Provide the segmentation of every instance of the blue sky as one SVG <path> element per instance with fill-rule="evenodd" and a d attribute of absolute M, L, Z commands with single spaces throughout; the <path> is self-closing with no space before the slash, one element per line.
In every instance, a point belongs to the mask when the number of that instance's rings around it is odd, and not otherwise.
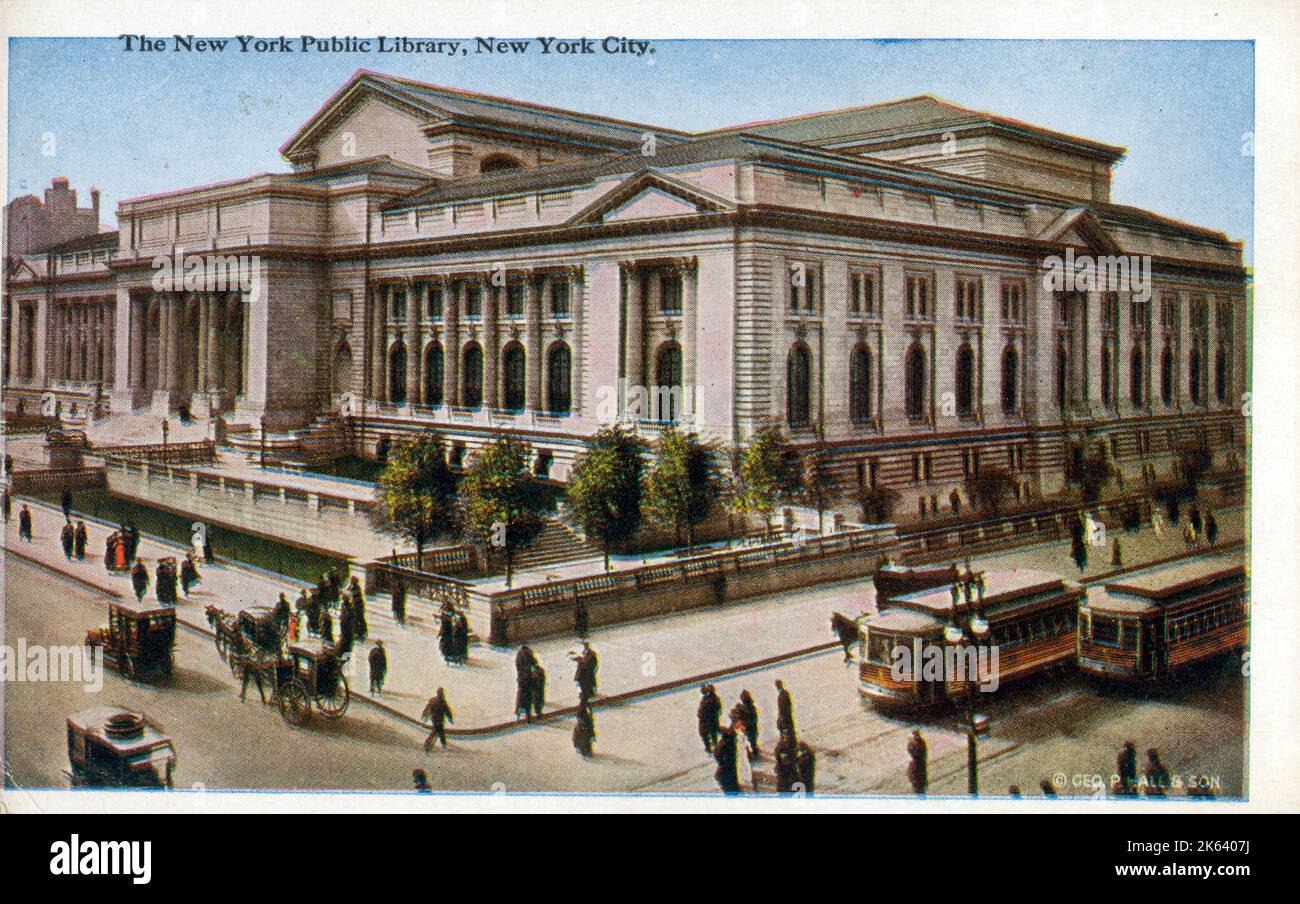
<path fill-rule="evenodd" d="M 119 199 L 287 168 L 276 149 L 353 71 L 363 67 L 432 82 L 675 128 L 700 129 L 848 106 L 925 93 L 1130 149 L 1114 176 L 1113 200 L 1227 232 L 1250 247 L 1253 223 L 1253 157 L 1243 154 L 1243 134 L 1253 132 L 1254 60 L 1250 42 L 984 41 L 661 41 L 646 55 L 541 56 L 531 51 L 515 56 L 350 53 L 210 54 L 125 52 L 117 39 L 10 39 L 8 198 L 43 190 L 54 176 L 67 176 L 83 198 L 92 184 L 102 189 L 102 219 L 113 225 Z M 53 133 L 54 155 L 43 154 Z"/>

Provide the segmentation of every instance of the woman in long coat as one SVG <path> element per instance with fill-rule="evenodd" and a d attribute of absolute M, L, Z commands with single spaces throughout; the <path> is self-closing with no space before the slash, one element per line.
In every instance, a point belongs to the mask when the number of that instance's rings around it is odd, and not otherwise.
<path fill-rule="evenodd" d="M 573 736 L 573 743 L 575 748 L 583 757 L 588 758 L 593 757 L 593 747 L 596 736 L 594 720 L 594 713 L 589 703 L 585 702 L 579 704 Z"/>

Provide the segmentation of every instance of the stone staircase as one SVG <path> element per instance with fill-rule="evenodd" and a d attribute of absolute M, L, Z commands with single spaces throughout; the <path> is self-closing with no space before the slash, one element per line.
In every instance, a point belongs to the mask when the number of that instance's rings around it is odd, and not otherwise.
<path fill-rule="evenodd" d="M 598 545 L 591 543 L 559 520 L 547 518 L 539 537 L 516 556 L 514 567 L 516 571 L 542 568 L 547 566 L 577 561 L 602 555 L 602 550 Z"/>

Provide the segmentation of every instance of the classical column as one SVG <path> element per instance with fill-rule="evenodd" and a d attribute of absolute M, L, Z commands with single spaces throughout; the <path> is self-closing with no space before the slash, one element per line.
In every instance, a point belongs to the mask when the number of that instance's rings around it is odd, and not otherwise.
<path fill-rule="evenodd" d="M 549 277 L 542 277 L 538 283 L 530 275 L 525 284 L 526 340 L 526 393 L 525 404 L 528 409 L 538 413 L 544 413 L 546 407 L 542 392 L 542 359 L 544 353 L 542 347 L 542 300 Z"/>
<path fill-rule="evenodd" d="M 573 326 L 571 345 L 571 377 L 572 411 L 577 414 L 583 414 L 585 375 L 585 270 L 581 264 L 570 268 L 568 272 L 570 281 L 569 286 L 570 309 Z"/>
<path fill-rule="evenodd" d="M 483 323 L 484 387 L 484 405 L 489 409 L 500 409 L 499 362 L 499 327 L 498 320 L 502 295 L 508 291 L 508 285 L 498 286 L 494 284 L 491 274 L 486 274 L 482 286 Z"/>
<path fill-rule="evenodd" d="M 8 329 L 7 354 L 7 377 L 9 385 L 16 384 L 19 380 L 20 340 L 19 342 L 22 305 L 16 300 L 11 300 L 8 310 L 8 318 L 7 325 Z"/>
<path fill-rule="evenodd" d="M 207 389 L 212 390 L 225 388 L 222 360 L 223 352 L 221 336 L 223 325 L 228 315 L 228 297 L 214 294 L 209 298 L 207 308 L 207 338 L 204 347 L 207 358 L 205 369 L 207 380 Z"/>
<path fill-rule="evenodd" d="M 457 284 L 448 283 L 444 295 L 444 313 L 445 331 L 443 347 L 444 363 L 444 404 L 448 406 L 458 406 L 460 402 L 459 363 L 459 353 L 460 337 L 459 333 L 460 315 L 464 308 L 467 285 L 463 280 Z"/>
<path fill-rule="evenodd" d="M 147 338 L 146 333 L 148 310 L 148 299 L 135 299 L 128 295 L 127 303 L 130 314 L 129 351 L 129 359 L 128 370 L 131 389 L 140 390 L 145 388 L 145 375 L 147 364 Z"/>
<path fill-rule="evenodd" d="M 694 421 L 696 417 L 697 369 L 696 357 L 697 353 L 697 306 L 699 266 L 697 258 L 689 258 L 680 269 L 682 288 L 682 350 L 683 412 L 685 420 Z"/>
<path fill-rule="evenodd" d="M 375 287 L 372 292 L 371 380 L 370 394 L 372 399 L 382 402 L 386 399 L 385 384 L 386 330 L 388 287 L 382 284 Z"/>
<path fill-rule="evenodd" d="M 104 304 L 101 309 L 102 331 L 103 343 L 101 365 L 101 381 L 106 385 L 117 386 L 115 362 L 115 341 L 117 337 L 112 316 L 113 309 Z"/>
<path fill-rule="evenodd" d="M 641 271 L 631 262 L 624 264 L 624 274 L 626 283 L 624 373 L 627 388 L 645 385 L 644 374 L 643 338 L 644 334 L 644 308 L 641 287 Z"/>
<path fill-rule="evenodd" d="M 406 316 L 406 345 L 407 357 L 406 390 L 407 404 L 413 406 L 420 403 L 420 366 L 421 360 L 419 344 L 420 329 L 419 314 L 423 307 L 422 301 L 417 297 L 415 285 L 409 279 L 405 285 L 407 295 Z"/>
<path fill-rule="evenodd" d="M 208 362 L 208 355 L 210 332 L 210 322 L 213 293 L 203 292 L 198 295 L 198 351 L 196 365 L 196 381 L 195 392 L 200 393 L 206 393 L 211 386 Z"/>

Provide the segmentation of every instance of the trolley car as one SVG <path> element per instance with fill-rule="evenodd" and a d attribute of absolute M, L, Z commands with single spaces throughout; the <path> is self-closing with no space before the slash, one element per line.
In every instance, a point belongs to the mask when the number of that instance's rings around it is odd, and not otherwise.
<path fill-rule="evenodd" d="M 1122 681 L 1153 681 L 1221 655 L 1244 649 L 1248 641 L 1249 605 L 1244 566 L 1229 556 L 1222 555 L 1160 566 L 1090 589 L 1080 612 L 1078 628 L 1078 660 L 1081 670 L 1091 675 Z"/>
<path fill-rule="evenodd" d="M 1079 601 L 1084 595 L 1083 587 L 1049 572 L 1021 569 L 978 573 L 954 568 L 926 570 L 931 574 L 886 574 L 877 593 L 877 613 L 866 618 L 860 643 L 860 694 L 877 706 L 915 709 L 931 707 L 960 698 L 969 686 L 967 677 L 955 678 L 948 667 L 935 670 L 924 667 L 925 662 L 952 663 L 944 635 L 953 627 L 976 616 L 987 624 L 987 646 L 996 648 L 998 685 L 1047 669 L 1073 665 Z M 928 583 L 927 589 L 900 592 L 908 582 Z M 898 662 L 907 662 L 908 668 L 894 668 Z"/>

